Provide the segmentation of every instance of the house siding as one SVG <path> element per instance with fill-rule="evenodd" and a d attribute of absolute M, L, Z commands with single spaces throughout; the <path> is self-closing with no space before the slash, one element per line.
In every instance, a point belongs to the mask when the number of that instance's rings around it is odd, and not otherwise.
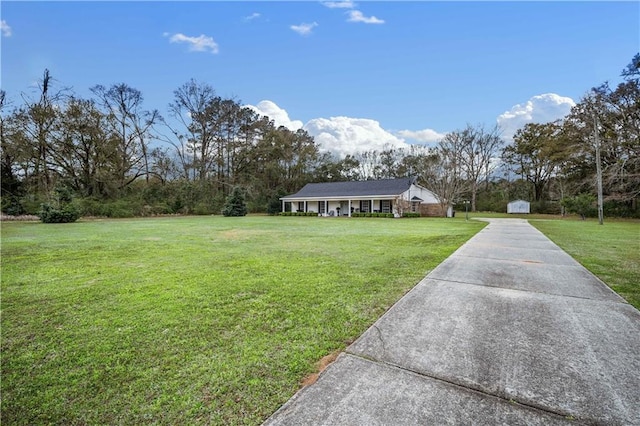
<path fill-rule="evenodd" d="M 417 211 L 426 216 L 440 216 L 437 196 L 429 190 L 413 183 L 411 179 L 392 179 L 390 180 L 355 182 L 345 182 L 318 184 L 308 184 L 297 193 L 281 198 L 283 202 L 283 208 L 290 205 L 292 209 L 299 209 L 300 202 L 304 204 L 306 212 L 319 213 L 321 204 L 326 203 L 326 208 L 322 215 L 335 216 L 348 216 L 357 212 L 383 212 L 383 200 L 390 203 L 392 213 L 399 217 L 403 212 Z"/>

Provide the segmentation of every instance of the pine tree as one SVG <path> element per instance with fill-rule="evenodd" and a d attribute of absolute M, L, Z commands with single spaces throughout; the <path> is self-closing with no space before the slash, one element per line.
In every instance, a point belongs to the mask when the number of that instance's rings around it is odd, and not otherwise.
<path fill-rule="evenodd" d="M 237 186 L 227 198 L 222 212 L 224 216 L 245 216 L 247 212 L 246 202 L 244 194 L 240 188 Z"/>

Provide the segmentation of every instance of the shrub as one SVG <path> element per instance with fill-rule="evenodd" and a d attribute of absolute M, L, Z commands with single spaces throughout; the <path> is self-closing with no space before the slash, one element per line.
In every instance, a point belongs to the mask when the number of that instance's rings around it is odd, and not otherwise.
<path fill-rule="evenodd" d="M 405 212 L 407 213 L 403 213 L 402 217 L 407 218 L 416 218 L 420 217 L 420 213 L 410 212 Z"/>
<path fill-rule="evenodd" d="M 603 205 L 603 211 L 605 216 L 617 217 L 640 218 L 640 210 L 635 206 L 633 201 L 606 201 Z M 594 216 L 598 214 L 594 211 Z"/>
<path fill-rule="evenodd" d="M 55 189 L 55 204 L 46 203 L 42 204 L 41 209 L 38 215 L 43 223 L 68 223 L 75 222 L 80 216 L 80 212 L 72 203 L 72 194 L 70 189 L 62 185 L 58 185 Z"/>
<path fill-rule="evenodd" d="M 214 213 L 214 212 L 211 206 L 207 203 L 203 202 L 199 202 L 194 206 L 193 210 L 193 214 L 198 215 L 210 215 Z"/>
<path fill-rule="evenodd" d="M 561 212 L 561 204 L 557 202 L 549 201 L 540 201 L 538 202 L 531 202 L 530 207 L 531 213 L 536 214 L 552 214 L 559 215 Z"/>
<path fill-rule="evenodd" d="M 80 216 L 79 212 L 72 204 L 68 204 L 60 208 L 56 208 L 48 204 L 43 204 L 39 215 L 42 222 L 45 223 L 68 223 L 75 222 Z"/>
<path fill-rule="evenodd" d="M 247 212 L 247 208 L 246 204 L 245 195 L 239 187 L 235 187 L 232 192 L 227 198 L 222 213 L 223 215 L 228 217 L 231 216 L 233 217 L 246 216 Z"/>
<path fill-rule="evenodd" d="M 583 193 L 573 197 L 566 198 L 562 201 L 562 205 L 566 208 L 568 212 L 573 213 L 579 214 L 584 221 L 587 216 L 593 215 L 596 210 L 594 206 L 596 199 L 592 194 Z"/>

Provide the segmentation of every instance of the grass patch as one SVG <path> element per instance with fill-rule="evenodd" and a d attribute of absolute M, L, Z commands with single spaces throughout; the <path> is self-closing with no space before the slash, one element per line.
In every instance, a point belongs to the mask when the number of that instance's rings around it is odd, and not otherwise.
<path fill-rule="evenodd" d="M 573 220 L 532 220 L 530 223 L 542 232 L 559 246 L 607 284 L 636 308 L 640 310 L 640 221 L 632 220 L 606 220 L 604 225 L 599 225 L 597 221 L 592 219 L 587 221 Z"/>
<path fill-rule="evenodd" d="M 86 221 L 70 224 L 2 223 L 2 367 L 2 421 L 11 424 L 259 424 L 295 393 L 302 379 L 313 373 L 317 361 L 349 344 L 418 281 L 484 225 L 475 221 L 466 222 L 441 219 L 381 220 L 321 219 L 247 216 L 242 218 L 200 217 Z"/>

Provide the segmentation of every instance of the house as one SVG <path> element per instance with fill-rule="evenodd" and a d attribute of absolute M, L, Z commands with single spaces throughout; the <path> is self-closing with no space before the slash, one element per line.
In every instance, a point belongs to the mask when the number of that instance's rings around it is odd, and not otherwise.
<path fill-rule="evenodd" d="M 510 214 L 520 213 L 529 214 L 530 212 L 530 204 L 528 201 L 520 200 L 515 200 L 510 202 L 509 202 L 507 206 L 507 213 Z"/>
<path fill-rule="evenodd" d="M 349 216 L 353 213 L 393 213 L 397 218 L 406 212 L 416 212 L 426 216 L 441 216 L 441 209 L 437 196 L 427 189 L 415 183 L 416 178 L 401 178 L 380 180 L 338 182 L 310 183 L 306 185 L 297 193 L 280 198 L 283 206 L 283 211 L 314 212 L 321 216 Z M 447 216 L 452 216 L 452 207 L 448 208 Z"/>

